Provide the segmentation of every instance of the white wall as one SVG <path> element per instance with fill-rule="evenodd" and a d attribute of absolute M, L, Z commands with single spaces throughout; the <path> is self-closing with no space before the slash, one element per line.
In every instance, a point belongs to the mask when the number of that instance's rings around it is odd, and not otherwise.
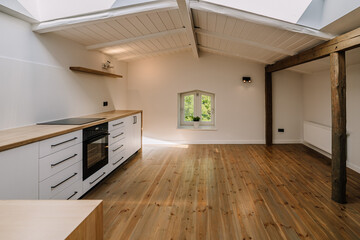
<path fill-rule="evenodd" d="M 273 73 L 273 143 L 301 143 L 303 138 L 303 91 L 302 74 L 286 70 Z M 281 133 L 278 132 L 278 128 L 284 128 L 285 132 Z"/>
<path fill-rule="evenodd" d="M 264 95 L 264 65 L 232 58 L 205 53 L 201 53 L 200 59 L 194 59 L 191 53 L 186 52 L 178 54 L 137 61 L 129 63 L 128 74 L 128 108 L 133 109 L 144 109 L 144 137 L 165 141 L 193 143 L 264 143 L 264 126 L 265 118 Z M 301 139 L 302 129 L 294 109 L 302 108 L 301 88 L 301 78 L 299 74 L 286 72 L 276 76 L 274 85 L 276 94 L 274 101 L 277 105 L 275 113 L 284 117 L 275 117 L 274 126 L 280 126 L 286 128 L 286 133 L 282 135 L 275 134 L 275 139 L 283 142 L 287 140 Z M 177 129 L 177 93 L 188 91 L 196 89 L 216 93 L 216 125 L 217 131 L 198 131 Z M 252 76 L 253 83 L 245 84 L 241 82 L 242 76 Z M 290 94 L 294 99 L 283 104 L 281 99 Z M 290 112 L 295 117 L 287 117 Z"/>
<path fill-rule="evenodd" d="M 304 120 L 311 121 L 329 126 L 331 126 L 331 88 L 329 70 L 313 73 L 315 74 L 304 75 Z M 348 138 L 348 157 L 347 166 L 360 173 L 360 123 L 360 109 L 359 105 L 360 101 L 360 64 L 347 66 L 347 130 L 349 135 Z"/>
<path fill-rule="evenodd" d="M 127 63 L 116 63 L 115 73 L 124 74 L 123 80 L 73 72 L 69 70 L 69 66 L 80 66 L 100 69 L 103 62 L 109 58 L 102 54 L 85 50 L 82 46 L 52 34 L 39 35 L 32 32 L 30 24 L 2 13 L 0 13 L 0 30 L 2 34 L 0 42 L 0 129 L 12 128 L 49 120 L 77 116 L 110 110 L 126 108 L 127 68 Z M 103 107 L 101 103 L 106 100 L 110 102 L 108 107 Z"/>

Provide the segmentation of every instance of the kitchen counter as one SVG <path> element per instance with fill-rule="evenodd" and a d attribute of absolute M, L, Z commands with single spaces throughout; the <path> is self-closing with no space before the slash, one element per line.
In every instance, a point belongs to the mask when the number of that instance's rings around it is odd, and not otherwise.
<path fill-rule="evenodd" d="M 101 200 L 11 200 L 7 201 L 0 201 L 0 239 L 14 240 L 21 239 L 54 240 L 59 239 L 103 239 L 103 204 Z"/>
<path fill-rule="evenodd" d="M 35 142 L 43 140 L 64 134 L 83 129 L 89 127 L 121 118 L 125 117 L 142 112 L 141 110 L 116 110 L 112 111 L 89 115 L 85 116 L 80 116 L 86 118 L 105 118 L 105 119 L 90 123 L 82 125 L 33 125 L 17 128 L 5 130 L 0 131 L 0 152 L 6 150 L 13 148 L 18 147 Z"/>

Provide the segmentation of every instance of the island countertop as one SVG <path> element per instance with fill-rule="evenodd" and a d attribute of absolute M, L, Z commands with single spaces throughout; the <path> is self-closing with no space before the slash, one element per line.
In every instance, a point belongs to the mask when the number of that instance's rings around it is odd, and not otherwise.
<path fill-rule="evenodd" d="M 43 140 L 64 134 L 79 130 L 96 125 L 132 115 L 143 112 L 140 110 L 115 110 L 112 111 L 94 114 L 80 117 L 87 118 L 105 118 L 105 119 L 90 123 L 81 125 L 33 125 L 22 127 L 4 130 L 0 130 L 0 152 L 6 150 L 22 146 L 28 144 Z"/>
<path fill-rule="evenodd" d="M 14 240 L 21 239 L 55 240 L 59 239 L 103 239 L 103 205 L 102 200 L 6 200 L 0 202 L 0 239 Z"/>

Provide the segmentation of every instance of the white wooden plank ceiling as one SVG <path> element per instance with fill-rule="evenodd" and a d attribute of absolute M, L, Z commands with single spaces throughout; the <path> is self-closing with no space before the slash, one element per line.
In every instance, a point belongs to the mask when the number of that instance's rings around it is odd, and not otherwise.
<path fill-rule="evenodd" d="M 82 19 L 77 24 L 76 19 L 70 19 L 68 24 L 61 24 L 61 22 L 45 23 L 45 28 L 41 23 L 34 26 L 34 30 L 42 33 L 51 32 L 84 45 L 88 50 L 97 50 L 113 56 L 119 60 L 129 61 L 143 58 L 192 50 L 197 57 L 197 50 L 232 56 L 262 63 L 269 64 L 285 57 L 314 46 L 332 37 L 325 34 L 307 29 L 301 31 L 299 26 L 294 26 L 290 28 L 288 23 L 283 27 L 279 21 L 274 24 L 274 19 L 270 19 L 268 24 L 262 16 L 260 20 L 248 17 L 249 12 L 244 18 L 242 11 L 233 9 L 225 13 L 226 8 L 222 8 L 222 13 L 217 13 L 207 2 L 206 7 L 202 8 L 201 2 L 184 0 L 177 0 L 176 2 L 170 0 L 166 6 L 152 9 L 147 6 L 146 10 L 136 12 L 128 10 L 123 14 L 118 13 L 97 19 L 93 15 L 88 22 Z M 163 1 L 161 7 L 167 2 Z M 195 4 L 193 9 L 191 3 Z"/>

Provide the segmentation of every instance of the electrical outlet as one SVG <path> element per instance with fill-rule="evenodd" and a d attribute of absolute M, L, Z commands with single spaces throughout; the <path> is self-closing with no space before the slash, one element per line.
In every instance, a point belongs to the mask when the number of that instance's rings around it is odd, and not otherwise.
<path fill-rule="evenodd" d="M 104 107 L 108 106 L 108 102 L 106 101 L 104 101 L 103 104 Z"/>
<path fill-rule="evenodd" d="M 285 132 L 284 128 L 278 128 L 278 132 L 283 133 Z"/>

